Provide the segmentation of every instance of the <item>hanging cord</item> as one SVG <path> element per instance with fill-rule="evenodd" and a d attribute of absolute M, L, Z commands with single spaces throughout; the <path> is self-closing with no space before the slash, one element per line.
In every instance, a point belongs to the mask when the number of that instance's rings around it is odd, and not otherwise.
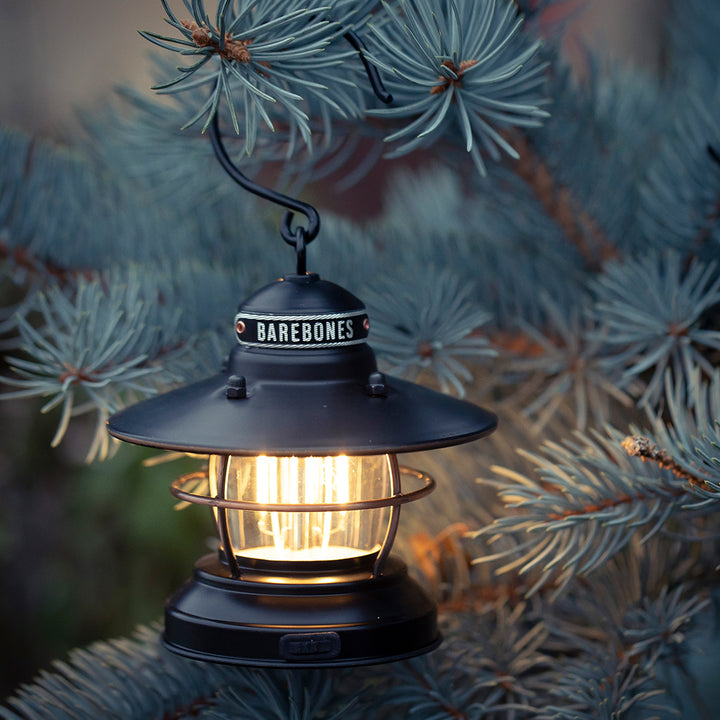
<path fill-rule="evenodd" d="M 297 265 L 297 274 L 302 275 L 306 274 L 306 246 L 316 238 L 320 230 L 320 217 L 318 211 L 311 205 L 256 183 L 239 170 L 230 158 L 222 139 L 217 111 L 212 118 L 209 130 L 210 141 L 216 157 L 225 171 L 233 180 L 250 193 L 286 208 L 281 221 L 280 232 L 282 239 L 296 249 Z M 348 31 L 343 36 L 359 54 L 374 93 L 381 102 L 388 104 L 393 101 L 392 95 L 385 89 L 377 69 L 365 56 L 366 47 L 355 31 Z M 295 212 L 299 212 L 307 218 L 308 224 L 307 229 L 299 225 L 293 232 L 292 223 Z"/>

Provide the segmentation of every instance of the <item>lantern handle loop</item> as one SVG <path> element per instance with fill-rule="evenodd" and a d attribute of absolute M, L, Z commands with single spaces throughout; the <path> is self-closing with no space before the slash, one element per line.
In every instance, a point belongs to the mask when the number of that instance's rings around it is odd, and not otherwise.
<path fill-rule="evenodd" d="M 306 245 L 308 241 L 306 238 L 306 230 L 299 226 L 296 230 L 293 244 L 296 250 L 297 266 L 296 271 L 297 275 L 305 275 L 307 270 L 306 255 Z M 285 212 L 283 220 L 285 220 L 285 216 L 292 214 Z M 281 231 L 285 240 L 285 234 Z M 288 230 L 289 228 L 289 220 L 288 222 Z"/>

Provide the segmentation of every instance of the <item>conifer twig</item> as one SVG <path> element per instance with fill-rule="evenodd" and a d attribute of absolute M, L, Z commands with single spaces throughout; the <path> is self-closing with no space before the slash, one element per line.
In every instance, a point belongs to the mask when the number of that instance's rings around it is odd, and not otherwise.
<path fill-rule="evenodd" d="M 55 279 L 62 287 L 74 277 L 83 277 L 90 282 L 93 270 L 77 268 L 64 268 L 47 259 L 40 258 L 30 252 L 27 247 L 15 246 L 10 246 L 7 242 L 0 240 L 0 259 L 6 259 L 26 271 L 41 275 L 45 274 Z"/>
<path fill-rule="evenodd" d="M 604 232 L 595 218 L 586 210 L 580 207 L 570 188 L 557 182 L 550 167 L 536 151 L 524 133 L 512 132 L 510 138 L 520 157 L 512 166 L 520 178 L 527 183 L 542 206 L 563 230 L 584 261 L 587 271 L 598 271 L 607 260 L 619 258 L 620 251 Z"/>
<path fill-rule="evenodd" d="M 647 437 L 639 435 L 625 437 L 622 443 L 623 447 L 630 456 L 638 457 L 644 462 L 655 462 L 660 468 L 670 470 L 678 477 L 687 480 L 691 485 L 705 489 L 710 489 L 705 480 L 683 468 L 667 451 L 660 449 Z"/>
<path fill-rule="evenodd" d="M 693 247 L 699 250 L 705 245 L 706 241 L 710 238 L 714 228 L 720 219 L 720 192 L 718 194 L 714 204 L 701 223 Z M 707 151 L 714 162 L 720 166 L 720 155 L 712 145 L 708 143 Z"/>

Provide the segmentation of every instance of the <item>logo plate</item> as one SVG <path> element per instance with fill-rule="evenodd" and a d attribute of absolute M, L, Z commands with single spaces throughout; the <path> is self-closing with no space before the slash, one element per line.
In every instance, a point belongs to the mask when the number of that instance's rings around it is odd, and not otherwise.
<path fill-rule="evenodd" d="M 337 657 L 340 652 L 340 636 L 334 632 L 319 632 L 317 633 L 299 633 L 283 635 L 280 639 L 280 654 L 284 659 L 301 661 L 305 659 L 309 662 Z"/>
<path fill-rule="evenodd" d="M 316 349 L 356 345 L 365 342 L 368 335 L 369 325 L 368 316 L 364 310 L 347 313 L 337 313 L 317 315 L 264 315 L 252 313 L 238 313 L 235 318 L 236 337 L 241 345 L 252 347 L 265 347 L 283 349 Z"/>

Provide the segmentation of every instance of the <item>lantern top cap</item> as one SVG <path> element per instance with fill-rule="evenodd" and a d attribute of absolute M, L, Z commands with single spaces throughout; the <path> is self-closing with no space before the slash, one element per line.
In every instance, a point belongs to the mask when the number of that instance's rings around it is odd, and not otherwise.
<path fill-rule="evenodd" d="M 241 304 L 235 318 L 236 337 L 241 346 L 250 349 L 293 351 L 322 350 L 345 348 L 364 344 L 368 334 L 369 322 L 364 304 L 353 294 L 336 284 L 323 280 L 315 273 L 287 275 L 262 288 Z"/>
<path fill-rule="evenodd" d="M 303 275 L 293 274 L 286 275 L 260 289 L 240 304 L 238 313 L 253 313 L 284 314 L 290 312 L 311 315 L 329 312 L 365 311 L 365 306 L 359 298 L 337 284 L 321 279 L 317 273 L 308 273 Z"/>

